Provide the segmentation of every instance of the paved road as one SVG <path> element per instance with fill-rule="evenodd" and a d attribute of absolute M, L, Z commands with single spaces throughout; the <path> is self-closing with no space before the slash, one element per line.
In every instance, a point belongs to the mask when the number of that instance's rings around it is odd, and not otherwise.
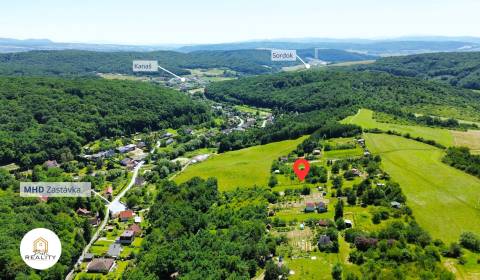
<path fill-rule="evenodd" d="M 144 163 L 144 161 L 140 161 L 134 169 L 132 178 L 127 187 L 119 194 L 108 204 L 106 206 L 106 214 L 102 222 L 97 229 L 96 233 L 92 237 L 89 243 L 86 245 L 73 268 L 66 277 L 65 280 L 69 280 L 73 279 L 74 271 L 77 266 L 81 264 L 83 260 L 85 255 L 90 249 L 93 244 L 98 238 L 108 222 L 110 215 L 109 216 L 110 206 L 114 203 L 118 203 L 123 196 L 134 186 L 136 178 L 137 178 L 139 170 Z"/>
<path fill-rule="evenodd" d="M 262 123 L 261 128 L 265 128 L 267 123 L 267 120 L 264 120 Z"/>
<path fill-rule="evenodd" d="M 242 127 L 244 125 L 245 121 L 241 118 L 239 116 L 235 116 L 240 120 L 240 123 L 236 126 L 238 127 Z"/>

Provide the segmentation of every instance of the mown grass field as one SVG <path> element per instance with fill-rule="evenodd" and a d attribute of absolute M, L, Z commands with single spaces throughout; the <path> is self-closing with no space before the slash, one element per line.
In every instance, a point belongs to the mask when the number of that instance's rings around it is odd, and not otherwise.
<path fill-rule="evenodd" d="M 362 127 L 367 129 L 378 128 L 385 131 L 389 130 L 393 130 L 400 133 L 408 133 L 414 137 L 422 137 L 426 139 L 433 140 L 445 146 L 454 146 L 454 138 L 450 130 L 443 129 L 426 127 L 386 123 L 377 122 L 373 117 L 373 111 L 365 109 L 360 109 L 356 115 L 348 117 L 341 122 L 344 123 L 356 124 Z"/>
<path fill-rule="evenodd" d="M 303 137 L 295 140 L 289 140 L 252 147 L 236 151 L 229 152 L 214 156 L 204 162 L 190 166 L 182 173 L 175 177 L 174 181 L 178 183 L 184 182 L 193 177 L 197 176 L 202 178 L 217 177 L 220 190 L 231 190 L 237 187 L 249 187 L 255 185 L 267 185 L 271 166 L 273 160 L 294 150 L 307 136 Z"/>
<path fill-rule="evenodd" d="M 393 130 L 402 133 L 402 134 L 407 133 L 414 137 L 422 137 L 429 140 L 433 140 L 447 147 L 450 146 L 464 146 L 469 147 L 472 151 L 472 153 L 480 153 L 480 130 L 459 131 L 421 126 L 396 124 L 391 123 L 377 122 L 373 117 L 373 111 L 365 109 L 360 109 L 356 115 L 348 117 L 341 122 L 360 125 L 364 128 L 378 128 L 384 130 Z"/>
<path fill-rule="evenodd" d="M 381 134 L 365 134 L 366 144 L 373 153 L 381 155 L 383 168 L 401 185 L 403 191 L 407 197 L 407 203 L 413 210 L 414 215 L 422 227 L 428 231 L 435 238 L 439 238 L 448 242 L 457 241 L 461 232 L 470 231 L 480 235 L 480 185 L 480 180 L 441 162 L 443 151 L 434 147 L 415 141 L 396 136 Z"/>

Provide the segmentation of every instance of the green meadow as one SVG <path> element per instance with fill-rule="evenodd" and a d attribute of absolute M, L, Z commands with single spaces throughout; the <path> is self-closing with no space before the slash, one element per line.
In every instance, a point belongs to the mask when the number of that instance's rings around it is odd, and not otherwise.
<path fill-rule="evenodd" d="M 368 129 L 376 128 L 387 131 L 388 130 L 392 130 L 403 134 L 408 133 L 414 137 L 422 137 L 429 140 L 434 140 L 439 143 L 445 146 L 454 146 L 454 137 L 450 131 L 446 129 L 435 128 L 420 126 L 405 125 L 388 123 L 378 122 L 373 118 L 373 111 L 365 109 L 360 109 L 356 115 L 348 117 L 341 122 L 344 123 L 357 124 L 363 128 Z"/>
<path fill-rule="evenodd" d="M 289 140 L 256 146 L 236 151 L 233 151 L 214 156 L 204 162 L 190 166 L 182 173 L 175 177 L 174 181 L 178 183 L 184 182 L 193 177 L 197 176 L 202 178 L 215 177 L 218 179 L 219 190 L 231 190 L 237 187 L 244 187 L 256 185 L 267 185 L 269 177 L 271 165 L 273 160 L 279 157 L 287 154 L 296 148 L 306 137 L 306 136 L 293 140 Z"/>
<path fill-rule="evenodd" d="M 457 241 L 461 232 L 470 231 L 480 235 L 480 185 L 480 180 L 441 162 L 443 150 L 415 141 L 396 136 L 381 134 L 366 134 L 365 137 L 367 145 L 373 154 L 379 154 L 382 158 L 383 169 L 393 177 L 402 187 L 403 191 L 407 197 L 407 204 L 412 208 L 414 215 L 421 226 L 430 232 L 434 238 L 439 238 L 448 242 Z"/>

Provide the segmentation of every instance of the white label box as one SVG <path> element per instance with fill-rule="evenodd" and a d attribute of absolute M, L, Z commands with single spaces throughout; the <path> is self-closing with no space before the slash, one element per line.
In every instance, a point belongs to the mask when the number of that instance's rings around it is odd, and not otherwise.
<path fill-rule="evenodd" d="M 91 182 L 20 182 L 20 196 L 23 197 L 91 197 Z"/>
<path fill-rule="evenodd" d="M 296 61 L 297 57 L 296 50 L 272 50 L 271 53 L 271 60 L 274 61 Z"/>
<path fill-rule="evenodd" d="M 132 67 L 133 72 L 158 72 L 158 61 L 150 60 L 134 60 L 133 63 Z"/>

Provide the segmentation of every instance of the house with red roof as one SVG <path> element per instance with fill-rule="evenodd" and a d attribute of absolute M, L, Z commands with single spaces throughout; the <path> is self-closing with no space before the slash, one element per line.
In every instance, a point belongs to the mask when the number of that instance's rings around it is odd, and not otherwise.
<path fill-rule="evenodd" d="M 121 211 L 118 216 L 120 221 L 124 222 L 129 220 L 130 219 L 134 216 L 134 212 L 131 210 L 123 210 L 125 211 Z"/>

